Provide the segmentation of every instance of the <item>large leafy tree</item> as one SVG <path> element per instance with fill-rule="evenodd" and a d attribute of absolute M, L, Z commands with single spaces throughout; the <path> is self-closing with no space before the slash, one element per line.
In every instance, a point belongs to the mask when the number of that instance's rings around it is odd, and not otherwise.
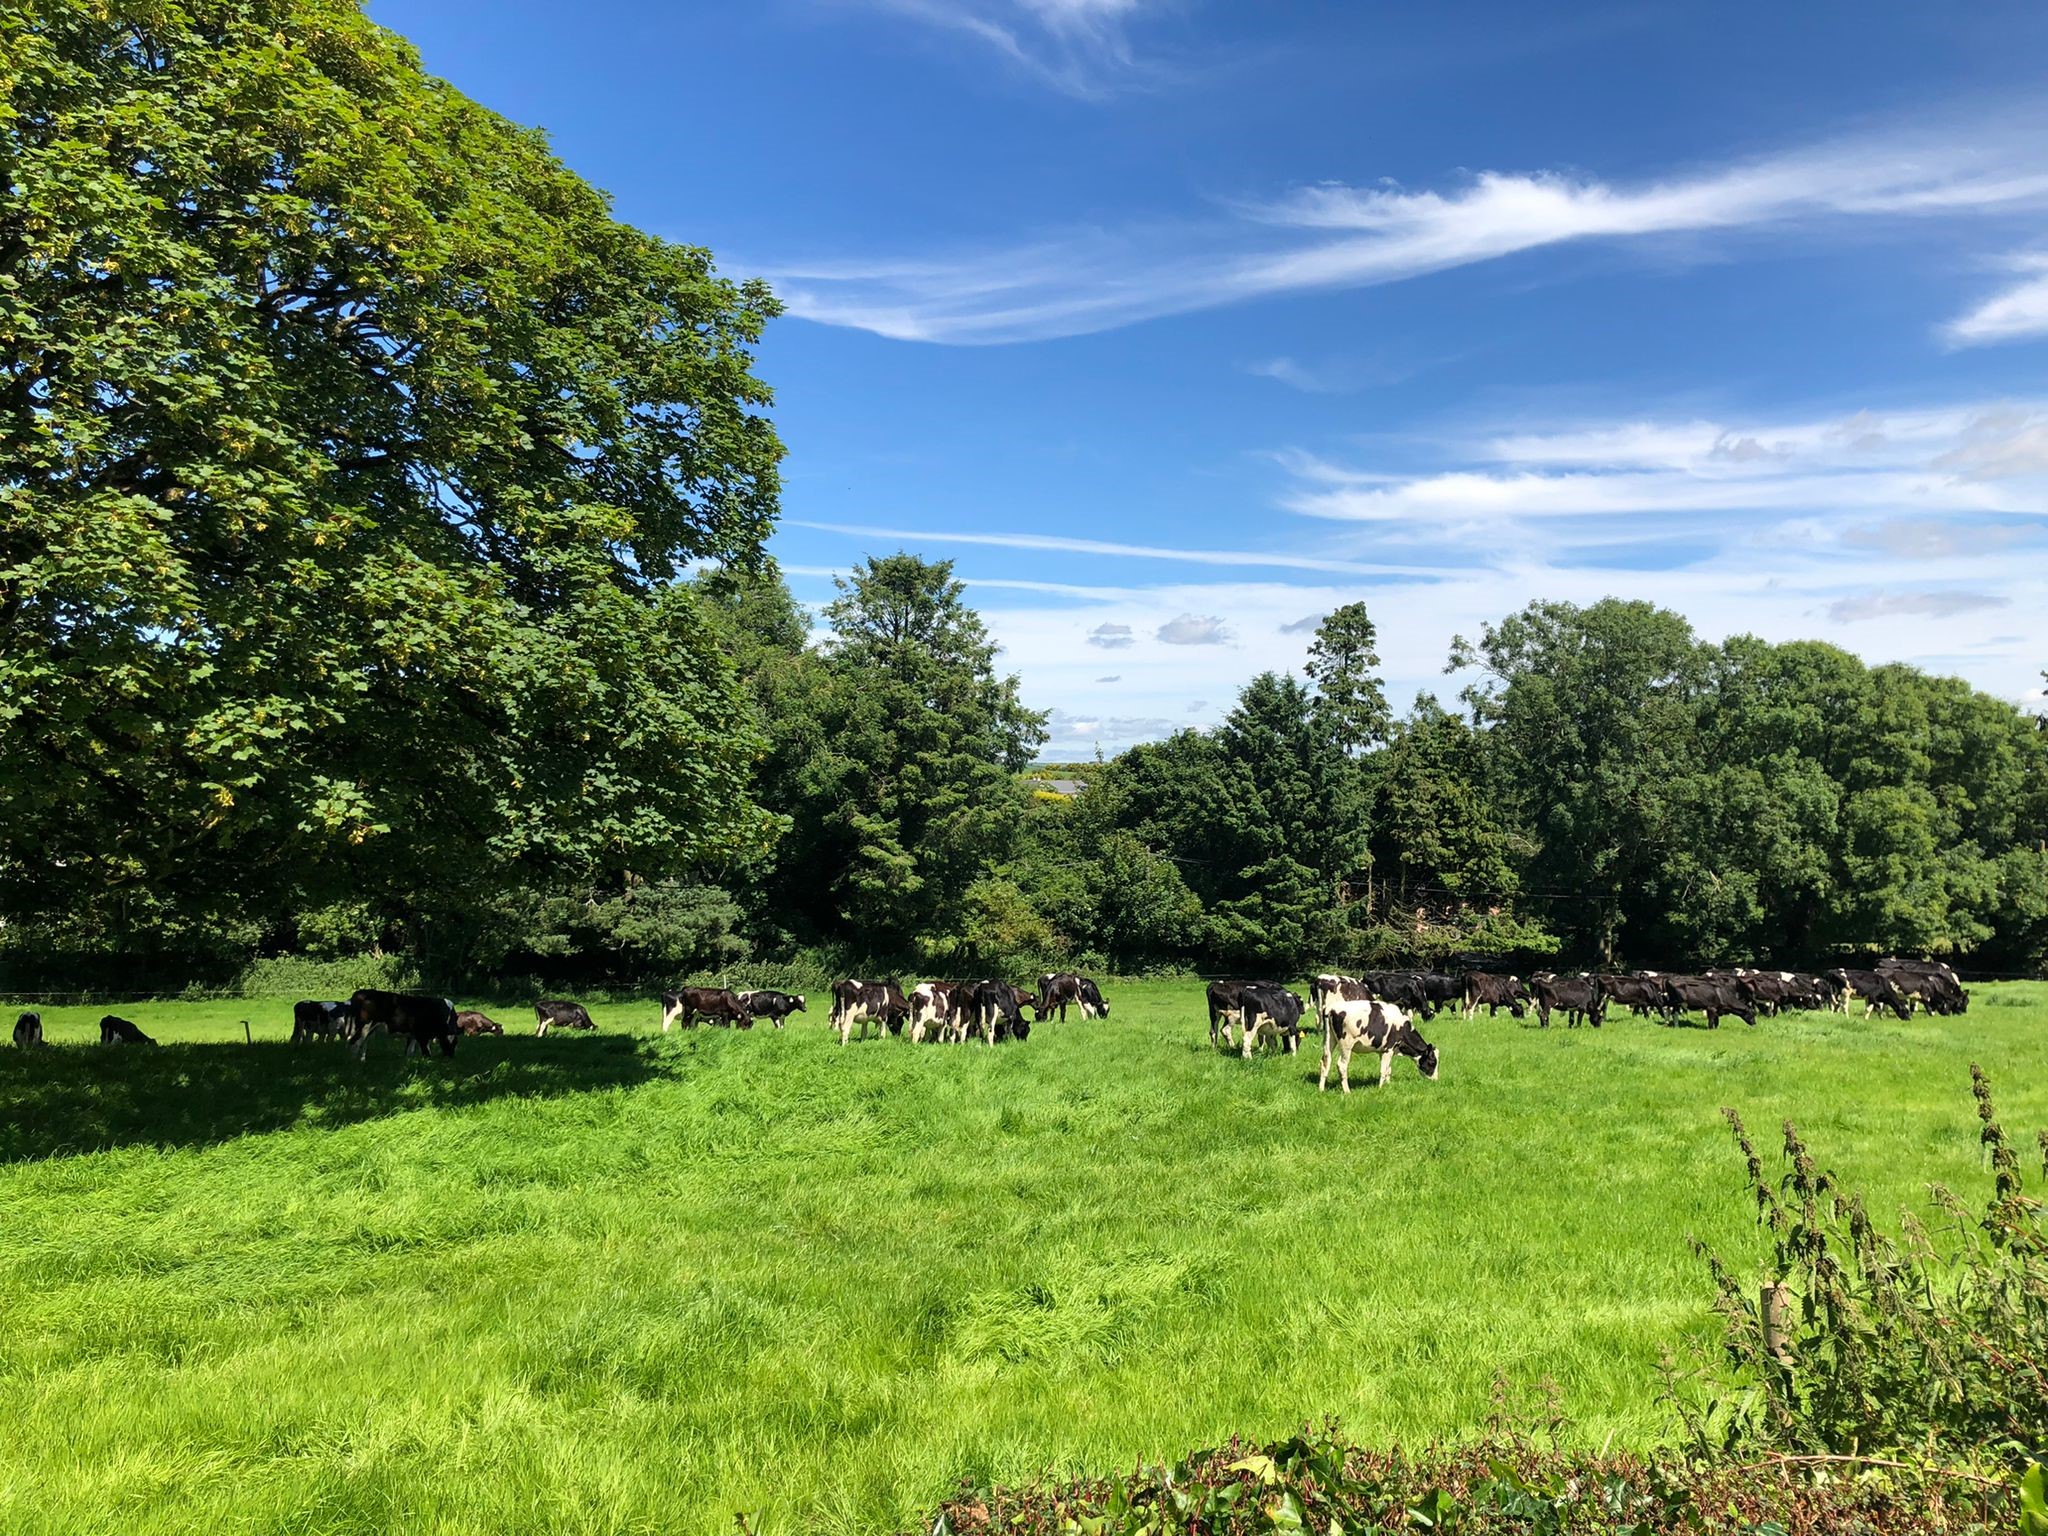
<path fill-rule="evenodd" d="M 1645 602 L 1607 599 L 1583 608 L 1560 602 L 1537 602 L 1484 629 L 1478 642 L 1455 641 L 1451 663 L 1483 668 L 1483 679 L 1464 692 L 1478 722 L 1489 731 L 1507 813 L 1537 840 L 1530 883 L 1558 900 L 1553 924 L 1586 940 L 1604 963 L 1613 960 L 1618 932 L 1670 852 L 1671 785 L 1696 762 L 1697 693 L 1704 654 L 1683 617 Z"/>
<path fill-rule="evenodd" d="M 725 663 L 673 577 L 691 559 L 754 562 L 776 505 L 778 449 L 749 353 L 775 303 L 763 287 L 719 280 L 707 255 L 629 229 L 544 144 L 422 72 L 412 51 L 345 0 L 7 0 L 0 4 L 0 910 L 119 921 L 142 897 L 188 919 L 339 897 L 430 910 L 497 882 L 660 874 L 763 837 L 743 789 L 753 745 Z"/>

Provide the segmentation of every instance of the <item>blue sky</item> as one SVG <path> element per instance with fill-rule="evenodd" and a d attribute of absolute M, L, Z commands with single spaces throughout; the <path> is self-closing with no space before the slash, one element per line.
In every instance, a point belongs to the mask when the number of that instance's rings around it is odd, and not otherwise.
<path fill-rule="evenodd" d="M 2037 704 L 2048 633 L 2048 6 L 1403 4 L 1262 0 L 705 0 L 694 4 L 372 0 L 372 15 L 414 39 L 430 68 L 509 117 L 547 129 L 561 155 L 646 230 L 713 249 L 725 271 L 768 276 L 789 306 L 760 351 L 789 455 L 778 555 L 802 600 L 828 599 L 834 570 L 899 547 L 954 560 L 1035 706 L 1055 711 L 1049 755 L 1080 755 L 1216 720 L 1255 671 L 1298 667 L 1316 615 L 1358 598 L 1375 614 L 1394 699 L 1458 687 L 1441 673 L 1449 641 L 1536 598 L 1648 597 L 1686 613 L 1704 636 L 1822 637 L 1876 660 L 1907 660 Z"/>

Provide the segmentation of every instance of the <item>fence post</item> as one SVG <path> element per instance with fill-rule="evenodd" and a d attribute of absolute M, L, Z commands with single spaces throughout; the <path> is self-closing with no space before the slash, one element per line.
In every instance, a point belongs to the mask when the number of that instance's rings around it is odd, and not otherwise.
<path fill-rule="evenodd" d="M 1786 1318 L 1790 1300 L 1789 1287 L 1782 1283 L 1766 1282 L 1760 1289 L 1760 1310 L 1764 1344 L 1767 1351 L 1779 1364 L 1790 1366 L 1794 1358 L 1786 1332 Z"/>

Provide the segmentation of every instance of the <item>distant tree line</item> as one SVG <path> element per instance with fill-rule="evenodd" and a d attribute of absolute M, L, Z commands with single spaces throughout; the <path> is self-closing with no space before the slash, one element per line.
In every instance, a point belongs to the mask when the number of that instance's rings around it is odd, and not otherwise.
<path fill-rule="evenodd" d="M 778 505 L 780 453 L 751 351 L 777 304 L 765 287 L 717 277 L 708 254 L 631 230 L 534 135 L 464 99 L 347 0 L 206 0 L 171 8 L 52 2 L 0 14 L 0 976 L 148 986 L 227 975 L 255 955 L 402 956 L 429 976 L 548 973 L 569 980 L 672 978 L 764 961 L 959 972 L 1066 959 L 1112 970 L 1191 965 L 1248 971 L 1469 956 L 1704 962 L 1900 949 L 2035 967 L 2048 949 L 2048 739 L 2007 702 L 1818 644 L 1700 643 L 1680 617 L 1643 603 L 1532 604 L 1452 651 L 1482 679 L 1450 709 L 1425 696 L 1397 719 L 1384 696 L 1371 617 L 1355 603 L 1324 618 L 1301 677 L 1258 676 L 1216 730 L 1181 732 L 1089 768 L 1080 796 L 1035 796 L 1022 775 L 1047 739 L 947 566 L 900 553 L 863 562 L 816 617 L 797 605 L 762 551 Z"/>

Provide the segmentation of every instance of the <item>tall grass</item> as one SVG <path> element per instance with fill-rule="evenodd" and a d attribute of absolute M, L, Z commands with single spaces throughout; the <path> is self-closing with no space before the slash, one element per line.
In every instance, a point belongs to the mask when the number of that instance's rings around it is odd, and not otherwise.
<path fill-rule="evenodd" d="M 407 1063 L 384 1041 L 359 1065 L 331 1047 L 287 1047 L 288 1002 L 178 1004 L 121 1010 L 167 1044 L 159 1051 L 83 1048 L 101 1009 L 44 1010 L 54 1050 L 0 1056 L 0 1396 L 11 1428 L 0 1468 L 0 1530 L 14 1532 L 728 1531 L 741 1508 L 759 1531 L 894 1529 L 965 1477 L 1013 1482 L 1045 1469 L 1107 1469 L 1336 1412 L 1361 1440 L 1418 1442 L 1482 1429 L 1495 1377 L 1555 1381 L 1580 1438 L 1642 1446 L 1667 1431 L 1655 1367 L 1664 1346 L 1713 1335 L 1712 1287 L 1687 1235 L 1740 1262 L 1760 1245 L 1717 1116 L 1725 1103 L 1759 1124 L 1793 1115 L 1882 1213 L 1977 1168 L 1966 1062 L 1982 1060 L 2015 1124 L 2048 1119 L 2048 988 L 1983 989 L 1965 1019 L 1903 1023 L 1807 1015 L 1711 1032 L 1620 1021 L 1599 1032 L 1439 1020 L 1440 1082 L 1399 1063 L 1390 1089 L 1317 1095 L 1309 1056 L 1241 1061 L 1209 1049 L 1199 984 L 1143 982 L 1112 990 L 1112 1020 L 1048 1024 L 1001 1048 L 827 1043 L 821 1010 L 786 1031 L 660 1033 L 652 1001 L 596 1004 L 597 1037 L 466 1041 L 454 1062 Z"/>

